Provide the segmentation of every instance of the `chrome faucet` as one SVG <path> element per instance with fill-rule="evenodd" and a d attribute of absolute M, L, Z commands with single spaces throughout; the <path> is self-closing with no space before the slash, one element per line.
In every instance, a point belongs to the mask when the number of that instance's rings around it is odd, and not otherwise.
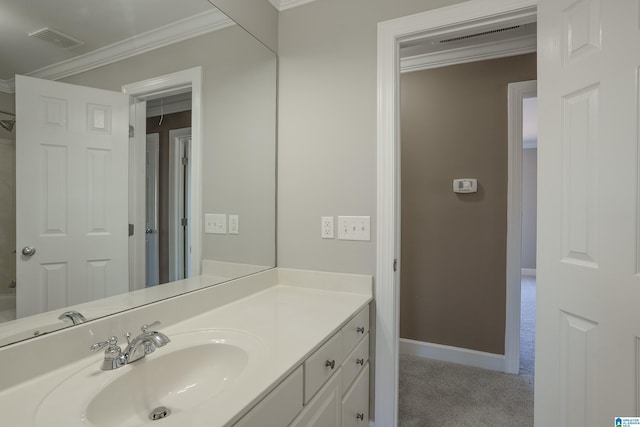
<path fill-rule="evenodd" d="M 149 325 L 143 325 L 141 328 L 142 333 L 131 340 L 131 334 L 127 332 L 126 336 L 128 344 L 124 352 L 124 354 L 127 359 L 127 363 L 130 363 L 140 359 L 153 352 L 159 347 L 161 347 L 169 343 L 170 339 L 165 335 L 156 331 L 149 331 L 149 329 L 160 325 L 159 320 Z"/>
<path fill-rule="evenodd" d="M 87 320 L 81 313 L 71 310 L 73 311 L 67 311 L 61 314 L 58 318 L 60 320 L 66 321 L 70 320 L 74 325 L 83 323 L 87 322 Z"/>
<path fill-rule="evenodd" d="M 107 347 L 101 369 L 104 370 L 111 370 L 119 368 L 125 365 L 136 361 L 155 351 L 157 347 L 162 347 L 171 341 L 166 335 L 156 331 L 149 331 L 149 329 L 159 325 L 161 323 L 157 321 L 149 325 L 143 325 L 141 328 L 142 333 L 132 339 L 130 333 L 125 334 L 128 344 L 124 351 L 117 345 L 118 337 L 112 336 L 106 341 L 94 344 L 90 349 L 94 351 Z"/>

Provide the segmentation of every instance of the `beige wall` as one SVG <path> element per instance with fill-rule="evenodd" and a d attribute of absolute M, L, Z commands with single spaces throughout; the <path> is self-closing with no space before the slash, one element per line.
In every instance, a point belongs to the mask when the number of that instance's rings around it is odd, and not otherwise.
<path fill-rule="evenodd" d="M 507 83 L 536 79 L 536 54 L 465 64 L 405 74 L 401 78 L 402 188 L 401 310 L 401 337 L 415 340 L 448 345 L 504 355 L 507 192 Z M 452 192 L 453 178 L 478 178 L 478 193 L 458 194 Z"/>
<path fill-rule="evenodd" d="M 523 150 L 523 169 L 522 174 L 523 178 L 522 187 L 522 253 L 521 257 L 522 263 L 522 268 L 532 269 L 536 269 L 536 255 L 537 211 L 537 148 L 533 148 Z"/>
<path fill-rule="evenodd" d="M 240 235 L 221 235 L 205 234 L 203 238 L 203 259 L 263 265 L 275 265 L 275 145 L 275 118 L 276 76 L 275 55 L 238 26 L 234 26 L 178 43 L 65 79 L 69 83 L 120 91 L 123 85 L 197 66 L 203 67 L 203 210 L 207 213 L 239 214 L 240 218 Z"/>
<path fill-rule="evenodd" d="M 375 274 L 376 217 L 376 88 L 377 22 L 457 3 L 453 0 L 318 0 L 313 2 L 281 12 L 279 20 L 279 69 L 278 230 L 278 264 L 283 267 L 300 268 L 369 274 Z M 320 218 L 332 215 L 371 215 L 372 242 L 355 242 L 320 239 Z"/>

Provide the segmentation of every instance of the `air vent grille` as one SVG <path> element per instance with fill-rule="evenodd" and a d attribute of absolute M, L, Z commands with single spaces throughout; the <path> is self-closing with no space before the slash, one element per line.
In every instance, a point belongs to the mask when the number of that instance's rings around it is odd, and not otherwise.
<path fill-rule="evenodd" d="M 29 34 L 30 37 L 34 37 L 50 43 L 60 48 L 67 49 L 72 49 L 79 46 L 83 45 L 84 43 L 80 41 L 57 30 L 47 27 Z"/>
<path fill-rule="evenodd" d="M 446 44 L 458 42 L 474 38 L 491 35 L 493 34 L 516 30 L 524 27 L 524 25 L 516 25 L 518 26 L 513 26 L 492 30 L 471 34 L 454 37 L 438 41 L 439 44 Z"/>

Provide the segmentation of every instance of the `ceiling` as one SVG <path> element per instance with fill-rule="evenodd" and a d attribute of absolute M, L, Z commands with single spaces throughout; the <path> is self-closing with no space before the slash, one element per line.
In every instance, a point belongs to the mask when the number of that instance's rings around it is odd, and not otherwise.
<path fill-rule="evenodd" d="M 127 40 L 131 41 L 135 39 L 179 22 L 191 20 L 218 11 L 207 0 L 56 0 L 0 0 L 0 81 L 11 81 L 15 74 L 26 74 L 30 75 L 51 65 L 76 58 L 120 44 Z M 57 30 L 83 43 L 78 47 L 67 49 L 28 35 L 44 28 Z M 129 47 L 137 45 L 130 42 Z"/>

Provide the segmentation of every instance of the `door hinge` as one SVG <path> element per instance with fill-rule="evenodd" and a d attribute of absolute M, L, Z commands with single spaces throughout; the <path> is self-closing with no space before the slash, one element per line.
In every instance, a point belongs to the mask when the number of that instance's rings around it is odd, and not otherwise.
<path fill-rule="evenodd" d="M 131 125 L 129 125 L 129 138 L 133 138 L 135 135 L 135 131 L 133 126 Z"/>
<path fill-rule="evenodd" d="M 134 234 L 134 224 L 128 224 L 128 234 L 129 236 L 133 236 Z"/>
<path fill-rule="evenodd" d="M 185 227 L 188 225 L 188 219 L 186 218 L 182 218 L 181 220 L 181 224 L 184 228 Z"/>
<path fill-rule="evenodd" d="M 188 157 L 182 157 L 182 165 L 185 166 L 188 164 Z"/>
<path fill-rule="evenodd" d="M 393 271 L 395 272 L 397 271 L 397 267 L 398 261 L 397 259 L 394 259 L 393 264 Z"/>

